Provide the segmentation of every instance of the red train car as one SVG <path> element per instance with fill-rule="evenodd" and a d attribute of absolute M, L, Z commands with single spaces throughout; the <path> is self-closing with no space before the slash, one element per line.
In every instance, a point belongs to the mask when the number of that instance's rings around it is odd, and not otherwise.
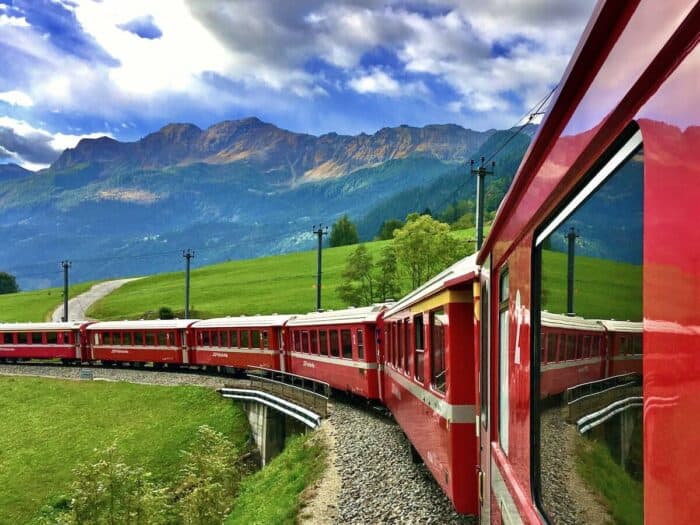
<path fill-rule="evenodd" d="M 638 322 L 607 320 L 602 320 L 601 324 L 606 331 L 609 350 L 608 354 L 606 375 L 611 376 L 632 373 L 643 374 L 643 322 Z"/>
<path fill-rule="evenodd" d="M 480 507 L 482 523 L 692 523 L 700 512 L 700 493 L 685 488 L 695 486 L 700 469 L 695 458 L 700 447 L 700 435 L 694 423 L 700 410 L 697 379 L 700 368 L 700 231 L 695 225 L 700 199 L 700 67 L 700 4 L 686 1 L 658 2 L 651 0 L 599 3 L 542 123 L 497 214 L 495 221 L 479 256 L 479 379 L 478 383 Z M 632 340 L 630 359 L 612 359 L 601 378 L 574 391 L 586 394 L 576 399 L 547 395 L 545 310 L 557 314 L 570 313 L 612 326 L 613 319 L 627 319 L 641 327 L 641 339 Z M 638 366 L 637 379 L 626 384 L 614 383 L 619 361 Z M 573 268 L 573 286 L 567 287 L 569 268 Z"/>
<path fill-rule="evenodd" d="M 91 360 L 100 361 L 104 364 L 121 363 L 141 364 L 152 363 L 157 366 L 168 365 L 186 365 L 193 364 L 193 344 L 191 327 L 195 320 L 143 320 L 141 321 L 117 321 L 92 323 L 85 328 L 87 342 L 90 348 Z"/>
<path fill-rule="evenodd" d="M 194 345 L 194 362 L 198 365 L 221 367 L 240 370 L 253 366 L 274 369 L 284 369 L 284 362 L 282 358 L 283 344 L 283 326 L 292 317 L 288 315 L 266 315 L 264 316 L 245 316 L 210 319 L 196 322 L 192 326 Z"/>
<path fill-rule="evenodd" d="M 375 342 L 375 331 L 377 323 L 386 308 L 386 304 L 374 306 L 306 314 L 294 317 L 287 322 L 288 338 L 290 350 L 286 355 L 288 364 L 288 372 L 326 382 L 333 388 L 351 393 L 371 399 L 379 399 L 379 391 L 377 349 Z"/>
<path fill-rule="evenodd" d="M 11 362 L 39 359 L 59 359 L 72 362 L 79 362 L 88 358 L 85 354 L 81 333 L 81 329 L 86 323 L 71 322 L 65 323 L 46 322 L 48 323 L 14 323 L 0 324 L 0 361 Z"/>
<path fill-rule="evenodd" d="M 383 348 L 382 387 L 381 398 L 403 430 L 415 450 L 460 513 L 476 514 L 478 510 L 477 500 L 475 410 L 474 377 L 475 361 L 473 341 L 473 282 L 476 272 L 475 257 L 471 256 L 453 265 L 404 298 L 387 310 L 381 323 Z"/>

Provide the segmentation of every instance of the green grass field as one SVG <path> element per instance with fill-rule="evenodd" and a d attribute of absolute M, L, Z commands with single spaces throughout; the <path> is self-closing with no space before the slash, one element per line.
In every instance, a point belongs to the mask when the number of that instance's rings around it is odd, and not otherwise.
<path fill-rule="evenodd" d="M 51 379 L 0 376 L 0 513 L 0 524 L 26 524 L 36 517 L 41 507 L 67 491 L 73 478 L 72 468 L 94 457 L 94 449 L 104 449 L 115 442 L 119 453 L 128 463 L 142 466 L 152 473 L 156 480 L 171 480 L 179 470 L 180 454 L 194 438 L 198 427 L 205 424 L 225 434 L 237 445 L 241 446 L 247 441 L 248 423 L 242 411 L 212 390 L 190 386 L 164 387 L 93 381 L 66 381 Z"/>
<path fill-rule="evenodd" d="M 296 523 L 301 503 L 301 493 L 321 475 L 325 464 L 325 450 L 318 442 L 313 433 L 292 437 L 287 443 L 284 451 L 270 462 L 266 467 L 248 478 L 243 482 L 232 512 L 225 525 L 243 525 L 292 524 Z"/>
<path fill-rule="evenodd" d="M 638 321 L 642 319 L 642 266 L 582 256 L 576 256 L 574 288 L 574 310 L 577 315 L 588 318 L 626 320 Z M 544 250 L 543 255 L 542 287 L 544 291 L 543 308 L 553 313 L 566 313 L 567 255 L 563 253 Z"/>
<path fill-rule="evenodd" d="M 316 299 L 316 251 L 306 251 L 254 259 L 228 262 L 196 269 L 191 272 L 191 299 L 192 317 L 212 317 L 244 314 L 297 313 L 315 310 Z M 169 306 L 176 312 L 182 312 L 184 300 L 184 272 L 156 275 L 128 283 L 94 305 L 88 312 L 89 316 L 99 319 L 138 319 L 148 312 L 157 312 L 161 306 Z M 347 257 L 357 246 L 353 245 L 334 248 L 325 248 L 323 252 L 323 283 L 322 304 L 325 309 L 336 309 L 345 307 L 336 292 Z M 383 247 L 392 241 L 377 241 L 365 244 L 377 261 Z M 474 238 L 474 229 L 454 232 L 456 238 L 464 240 Z M 403 291 L 408 293 L 410 286 L 406 284 Z"/>
<path fill-rule="evenodd" d="M 49 318 L 54 309 L 63 302 L 62 292 L 64 288 L 52 288 L 39 290 L 0 295 L 0 322 L 44 321 Z M 99 281 L 94 281 L 72 285 L 69 289 L 69 297 L 73 297 L 86 291 Z"/>

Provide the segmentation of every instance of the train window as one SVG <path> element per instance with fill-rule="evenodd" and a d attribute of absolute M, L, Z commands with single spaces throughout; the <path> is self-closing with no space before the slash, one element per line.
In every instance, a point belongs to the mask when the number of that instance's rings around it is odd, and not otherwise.
<path fill-rule="evenodd" d="M 480 316 L 481 320 L 480 335 L 480 352 L 479 356 L 480 376 L 479 388 L 480 398 L 480 420 L 484 429 L 488 428 L 489 414 L 488 415 L 489 398 L 490 342 L 490 295 L 488 273 L 486 273 L 485 278 L 482 282 L 480 294 L 481 307 Z M 484 264 L 484 269 L 488 270 L 490 266 L 490 256 Z"/>
<path fill-rule="evenodd" d="M 143 345 L 144 343 L 143 333 L 141 332 L 135 332 L 134 335 L 134 345 Z"/>
<path fill-rule="evenodd" d="M 258 330 L 252 330 L 251 333 L 251 348 L 260 348 L 261 346 L 261 340 L 260 331 Z"/>
<path fill-rule="evenodd" d="M 403 339 L 405 346 L 403 354 L 403 369 L 406 374 L 408 374 L 410 370 L 409 356 L 411 347 L 409 319 L 405 319 L 403 323 Z"/>
<path fill-rule="evenodd" d="M 311 330 L 310 335 L 311 352 L 315 354 L 318 354 L 318 334 L 317 330 Z"/>
<path fill-rule="evenodd" d="M 547 362 L 552 363 L 556 362 L 558 358 L 557 355 L 557 349 L 559 338 L 556 333 L 551 333 L 547 335 Z"/>
<path fill-rule="evenodd" d="M 17 334 L 17 344 L 28 344 L 29 339 L 28 338 L 28 334 L 21 332 Z"/>
<path fill-rule="evenodd" d="M 262 348 L 267 349 L 269 348 L 269 334 L 267 330 L 264 330 L 261 332 L 262 336 Z"/>
<path fill-rule="evenodd" d="M 431 348 L 430 356 L 431 384 L 434 389 L 444 394 L 446 390 L 447 371 L 445 361 L 445 325 L 447 322 L 447 318 L 445 314 L 444 307 L 431 312 L 429 322 L 430 322 Z"/>
<path fill-rule="evenodd" d="M 240 347 L 243 348 L 249 348 L 249 331 L 247 330 L 241 330 L 240 333 Z"/>
<path fill-rule="evenodd" d="M 5 335 L 4 333 L 0 333 L 0 344 L 5 344 Z"/>
<path fill-rule="evenodd" d="M 111 343 L 111 333 L 107 332 L 103 332 L 101 335 L 101 344 L 106 345 L 110 345 Z"/>
<path fill-rule="evenodd" d="M 201 336 L 201 342 L 202 346 L 211 346 L 210 341 L 210 335 L 209 331 L 204 331 L 200 332 Z"/>
<path fill-rule="evenodd" d="M 397 365 L 399 369 L 403 369 L 405 346 L 405 340 L 403 326 L 403 322 L 401 319 L 397 324 L 397 332 L 398 350 L 399 348 L 398 357 L 398 361 Z"/>
<path fill-rule="evenodd" d="M 320 349 L 320 353 L 323 355 L 328 355 L 327 330 L 321 330 L 319 333 Z"/>
<path fill-rule="evenodd" d="M 64 335 L 64 343 L 69 344 L 73 343 L 73 337 L 71 333 L 72 332 L 65 332 Z"/>
<path fill-rule="evenodd" d="M 157 344 L 160 346 L 167 346 L 167 339 L 166 332 L 160 331 L 157 333 L 157 337 L 158 341 Z"/>
<path fill-rule="evenodd" d="M 35 332 L 31 334 L 32 342 L 32 344 L 42 344 L 42 333 L 39 333 Z"/>
<path fill-rule="evenodd" d="M 364 360 L 364 334 L 363 329 L 358 329 L 356 332 L 357 345 L 358 359 L 360 360 Z"/>
<path fill-rule="evenodd" d="M 509 444 L 509 332 L 510 328 L 509 319 L 509 274 L 507 269 L 502 269 L 499 284 L 499 354 L 498 358 L 499 364 L 499 408 L 498 429 L 499 443 L 505 454 L 508 454 Z"/>
<path fill-rule="evenodd" d="M 293 336 L 294 342 L 294 346 L 293 350 L 297 352 L 301 352 L 300 336 L 300 332 L 298 331 L 294 331 Z"/>
<path fill-rule="evenodd" d="M 236 348 L 234 347 L 238 347 L 238 331 L 236 330 L 231 330 L 229 334 L 230 336 L 230 346 Z"/>
<path fill-rule="evenodd" d="M 339 335 L 337 330 L 333 330 L 329 331 L 330 341 L 330 345 L 331 353 L 333 357 L 340 357 L 340 352 Z"/>
<path fill-rule="evenodd" d="M 219 332 L 217 331 L 210 331 L 210 345 L 214 347 L 216 347 L 220 346 L 219 341 Z"/>
<path fill-rule="evenodd" d="M 546 310 L 548 317 L 557 318 L 558 333 L 565 333 L 565 362 L 556 367 L 539 366 L 538 355 L 533 355 L 533 400 L 535 404 L 533 416 L 533 483 L 539 507 L 552 524 L 597 522 L 644 523 L 644 499 L 643 380 L 641 355 L 615 361 L 603 339 L 621 342 L 613 327 L 598 335 L 601 324 L 614 319 L 628 319 L 641 330 L 643 290 L 643 152 L 639 130 L 622 147 L 615 151 L 535 237 L 534 289 L 540 292 L 533 299 L 536 325 Z M 577 359 L 588 355 L 602 361 L 598 367 Z M 541 352 L 540 341 L 535 341 L 534 352 Z M 621 335 L 629 339 L 630 332 Z"/>
<path fill-rule="evenodd" d="M 129 332 L 123 332 L 122 335 L 122 343 L 125 345 L 131 345 L 132 339 L 132 334 Z"/>
<path fill-rule="evenodd" d="M 219 332 L 219 342 L 221 347 L 228 347 L 230 346 L 228 338 L 229 334 L 228 331 L 223 330 Z"/>
<path fill-rule="evenodd" d="M 423 315 L 420 314 L 413 317 L 414 333 L 414 353 L 415 379 L 422 384 L 424 381 L 424 332 Z"/>
<path fill-rule="evenodd" d="M 155 334 L 152 332 L 146 332 L 145 337 L 145 345 L 148 346 L 155 346 Z"/>
<path fill-rule="evenodd" d="M 343 329 L 341 332 L 342 354 L 342 357 L 348 359 L 352 359 L 352 342 L 351 331 L 347 329 Z"/>
<path fill-rule="evenodd" d="M 309 353 L 309 332 L 307 331 L 302 331 L 301 334 L 301 338 L 302 352 L 305 353 Z"/>
<path fill-rule="evenodd" d="M 58 339 L 57 334 L 56 332 L 47 332 L 46 335 L 46 343 L 49 344 L 57 344 Z"/>

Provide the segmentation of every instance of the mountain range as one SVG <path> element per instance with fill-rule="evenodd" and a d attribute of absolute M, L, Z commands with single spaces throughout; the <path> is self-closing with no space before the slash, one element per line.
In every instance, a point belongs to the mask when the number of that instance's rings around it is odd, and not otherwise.
<path fill-rule="evenodd" d="M 186 123 L 171 124 L 134 142 L 120 142 L 108 137 L 81 140 L 75 148 L 65 150 L 49 168 L 33 173 L 15 165 L 0 165 L 0 231 L 5 248 L 0 255 L 0 269 L 14 273 L 25 290 L 60 283 L 59 260 L 73 260 L 72 277 L 75 281 L 180 269 L 182 248 L 196 249 L 196 265 L 313 247 L 312 225 L 322 223 L 329 226 L 344 213 L 360 224 L 364 238 L 374 235 L 382 221 L 432 206 L 436 212 L 453 200 L 473 194 L 472 186 L 458 182 L 466 178 L 465 162 L 494 150 L 512 131 L 475 131 L 452 124 L 417 127 L 401 126 L 353 136 L 331 133 L 319 136 L 290 132 L 253 117 L 222 122 L 205 129 Z M 498 155 L 509 160 L 499 176 L 509 182 L 530 139 L 522 133 Z M 304 268 L 299 270 L 313 275 L 315 268 Z"/>

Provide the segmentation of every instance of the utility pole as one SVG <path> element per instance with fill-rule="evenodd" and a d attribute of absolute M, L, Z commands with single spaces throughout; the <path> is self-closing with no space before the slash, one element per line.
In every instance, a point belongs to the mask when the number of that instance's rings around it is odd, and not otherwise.
<path fill-rule="evenodd" d="M 64 305 L 64 311 L 62 320 L 67 323 L 69 314 L 68 309 L 68 294 L 69 282 L 68 271 L 71 266 L 71 262 L 67 260 L 63 260 L 61 263 L 63 269 L 64 277 L 64 289 L 63 293 Z"/>
<path fill-rule="evenodd" d="M 317 273 L 316 296 L 316 307 L 317 311 L 321 311 L 321 296 L 322 262 L 322 248 L 323 236 L 328 234 L 328 226 L 324 227 L 320 223 L 317 228 L 314 224 L 313 229 L 313 233 L 318 237 L 317 260 Z"/>
<path fill-rule="evenodd" d="M 183 256 L 186 260 L 185 287 L 185 319 L 189 319 L 190 311 L 190 273 L 191 259 L 195 257 L 195 253 L 193 249 L 183 250 Z"/>
<path fill-rule="evenodd" d="M 574 285 L 575 253 L 575 246 L 576 240 L 579 236 L 574 227 L 571 227 L 567 234 L 565 236 L 568 246 L 567 269 L 567 315 L 571 316 L 575 315 L 574 308 Z"/>
<path fill-rule="evenodd" d="M 477 201 L 476 206 L 476 233 L 477 237 L 476 242 L 476 248 L 477 252 L 481 248 L 483 241 L 484 191 L 484 179 L 486 175 L 494 175 L 495 161 L 492 161 L 490 171 L 485 166 L 485 157 L 481 155 L 479 168 L 474 168 L 474 160 L 470 160 L 471 171 L 477 178 L 477 188 L 476 197 Z"/>

